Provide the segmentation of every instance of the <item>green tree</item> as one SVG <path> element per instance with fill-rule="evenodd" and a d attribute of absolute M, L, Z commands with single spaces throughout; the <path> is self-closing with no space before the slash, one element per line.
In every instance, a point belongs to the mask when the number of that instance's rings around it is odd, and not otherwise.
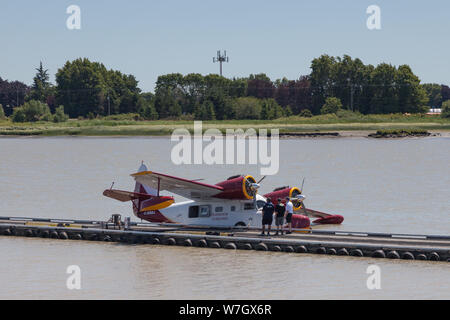
<path fill-rule="evenodd" d="M 67 61 L 65 65 L 56 72 L 57 94 L 56 99 L 58 104 L 65 106 L 66 110 L 71 118 L 76 118 L 80 116 L 86 117 L 89 113 L 96 114 L 104 114 L 104 104 L 107 103 L 107 87 L 105 78 L 107 71 L 103 64 L 79 58 L 71 62 Z M 110 99 L 110 103 L 114 101 L 114 97 Z"/>
<path fill-rule="evenodd" d="M 426 105 L 428 101 L 427 91 L 420 85 L 420 81 L 418 77 L 412 72 L 411 68 L 407 65 L 402 65 L 397 68 L 395 79 L 395 85 L 398 89 L 397 93 L 398 99 L 397 97 L 398 110 L 403 113 L 421 113 L 425 112 L 429 109 Z"/>
<path fill-rule="evenodd" d="M 328 55 L 323 55 L 318 58 L 312 60 L 311 65 L 311 72 L 310 77 L 313 97 L 312 102 L 312 107 L 311 111 L 315 114 L 318 114 L 320 109 L 324 105 L 326 97 L 335 96 L 333 91 L 335 87 L 334 78 L 336 67 L 336 59 Z"/>
<path fill-rule="evenodd" d="M 373 71 L 371 75 L 371 81 L 370 85 L 373 88 L 372 97 L 370 104 L 370 109 L 369 113 L 396 113 L 400 112 L 398 101 L 398 94 L 396 84 L 396 75 L 397 71 L 395 67 L 389 64 L 383 63 L 377 66 Z"/>
<path fill-rule="evenodd" d="M 334 77 L 333 81 L 334 87 L 333 92 L 333 96 L 338 97 L 341 101 L 344 107 L 347 109 L 360 110 L 362 103 L 362 96 L 364 92 L 364 87 L 366 87 L 370 79 L 369 75 L 366 71 L 366 67 L 360 59 L 353 59 L 347 55 L 342 56 L 344 57 L 336 57 L 336 61 L 333 76 Z"/>
<path fill-rule="evenodd" d="M 261 106 L 261 108 L 260 119 L 265 120 L 269 120 L 270 114 L 270 112 L 268 104 L 265 102 L 263 102 Z"/>
<path fill-rule="evenodd" d="M 309 109 L 303 109 L 299 114 L 300 117 L 305 117 L 309 118 L 313 116 L 313 115 Z"/>
<path fill-rule="evenodd" d="M 158 118 L 158 114 L 154 106 L 153 98 L 153 94 L 144 94 L 139 98 L 138 105 L 138 112 L 141 117 L 146 120 L 157 120 Z"/>
<path fill-rule="evenodd" d="M 201 102 L 203 100 L 205 92 L 205 81 L 204 77 L 200 74 L 196 73 L 192 73 L 183 77 L 181 81 L 181 86 L 184 97 L 182 100 L 182 112 L 188 114 L 194 113 L 196 104 Z"/>
<path fill-rule="evenodd" d="M 69 118 L 69 116 L 68 115 L 64 113 L 64 105 L 63 107 L 62 105 L 55 109 L 55 112 L 53 116 L 53 122 L 57 123 L 62 122 L 66 122 Z"/>
<path fill-rule="evenodd" d="M 215 120 L 215 117 L 214 106 L 212 102 L 208 100 L 206 100 L 200 105 L 196 105 L 194 116 L 196 120 Z"/>
<path fill-rule="evenodd" d="M 159 118 L 178 117 L 182 114 L 182 109 L 176 98 L 176 96 L 173 92 L 176 88 L 173 89 L 169 87 L 168 89 L 162 90 L 157 91 L 155 95 L 155 107 L 158 114 Z"/>
<path fill-rule="evenodd" d="M 153 105 L 149 105 L 144 108 L 142 113 L 139 114 L 146 120 L 157 120 L 158 118 L 158 114 L 156 111 L 156 110 Z"/>
<path fill-rule="evenodd" d="M 233 106 L 235 117 L 235 119 L 259 119 L 261 112 L 261 102 L 259 99 L 252 97 L 242 97 L 240 98 L 236 98 L 233 102 Z"/>
<path fill-rule="evenodd" d="M 230 106 L 231 102 L 230 91 L 232 87 L 232 80 L 220 76 L 215 74 L 211 74 L 204 77 L 205 85 L 204 100 L 208 100 L 212 102 L 214 106 L 215 110 L 215 117 L 220 120 L 229 118 L 231 111 L 232 107 Z"/>
<path fill-rule="evenodd" d="M 428 97 L 428 101 L 427 105 L 431 108 L 433 107 L 436 108 L 440 108 L 442 105 L 443 101 L 441 92 L 443 88 L 438 84 L 428 83 L 422 85 L 426 92 Z"/>
<path fill-rule="evenodd" d="M 269 120 L 275 119 L 278 118 L 285 116 L 285 110 L 279 105 L 275 99 L 271 98 L 268 99 L 260 100 L 259 99 L 261 107 L 260 118 L 260 119 Z"/>
<path fill-rule="evenodd" d="M 37 100 L 43 102 L 47 102 L 47 98 L 53 93 L 51 83 L 49 82 L 49 78 L 48 69 L 44 69 L 41 61 L 39 66 L 36 70 L 36 74 L 33 80 L 33 84 L 29 95 L 28 100 Z"/>
<path fill-rule="evenodd" d="M 442 103 L 441 117 L 446 118 L 450 118 L 450 100 L 448 100 Z"/>
<path fill-rule="evenodd" d="M 247 79 L 243 78 L 233 78 L 230 84 L 229 90 L 228 91 L 228 95 L 233 98 L 243 97 L 247 96 L 248 87 L 248 83 Z"/>
<path fill-rule="evenodd" d="M 96 62 L 92 62 L 85 58 L 80 58 L 73 61 L 67 61 L 65 65 L 56 72 L 56 102 L 61 105 L 64 105 L 66 111 L 70 117 L 75 118 L 81 116 L 85 117 L 90 113 L 97 115 L 102 115 L 122 113 L 137 113 L 138 101 L 140 90 L 137 86 L 138 82 L 133 75 L 127 75 L 115 70 L 107 70 L 103 64 Z"/>
<path fill-rule="evenodd" d="M 41 102 L 36 100 L 31 100 L 24 103 L 24 105 L 14 109 L 12 117 L 13 122 L 27 122 L 44 121 L 48 121 L 52 118 L 51 114 L 50 109 L 47 104 Z"/>
<path fill-rule="evenodd" d="M 339 98 L 334 97 L 330 97 L 325 100 L 325 104 L 322 107 L 320 111 L 321 111 L 321 114 L 326 114 L 335 113 L 340 109 L 342 108 L 342 104 Z"/>
<path fill-rule="evenodd" d="M 204 102 L 204 107 L 206 115 L 206 119 L 204 120 L 215 120 L 216 118 L 214 109 L 214 105 L 210 100 L 209 102 L 208 100 Z"/>
<path fill-rule="evenodd" d="M 25 122 L 27 121 L 25 113 L 26 112 L 22 109 L 24 108 L 17 107 L 19 108 L 15 108 L 12 115 L 11 116 L 12 121 L 15 122 Z"/>
<path fill-rule="evenodd" d="M 5 116 L 4 110 L 2 104 L 0 104 L 0 120 L 7 118 Z"/>
<path fill-rule="evenodd" d="M 288 104 L 284 110 L 284 115 L 287 117 L 289 117 L 293 115 L 293 113 L 291 108 Z"/>

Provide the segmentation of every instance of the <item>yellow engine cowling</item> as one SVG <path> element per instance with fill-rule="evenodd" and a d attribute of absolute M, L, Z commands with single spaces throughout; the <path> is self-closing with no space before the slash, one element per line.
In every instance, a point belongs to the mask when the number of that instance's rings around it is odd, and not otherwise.
<path fill-rule="evenodd" d="M 287 187 L 282 187 L 274 189 L 275 190 L 271 192 L 264 195 L 264 197 L 269 198 L 270 198 L 272 202 L 276 205 L 278 203 L 278 199 L 281 199 L 284 204 L 286 197 L 290 198 L 293 204 L 294 208 L 294 210 L 298 210 L 302 208 L 302 202 L 296 200 L 297 196 L 301 194 L 302 193 L 300 189 L 296 187 L 292 187 L 286 186 Z"/>
<path fill-rule="evenodd" d="M 248 200 L 253 199 L 257 191 L 252 185 L 256 184 L 256 180 L 250 175 L 244 176 L 237 176 L 231 177 L 224 181 L 217 183 L 216 185 L 224 188 L 224 191 L 217 195 L 216 198 L 226 199 L 241 200 Z"/>

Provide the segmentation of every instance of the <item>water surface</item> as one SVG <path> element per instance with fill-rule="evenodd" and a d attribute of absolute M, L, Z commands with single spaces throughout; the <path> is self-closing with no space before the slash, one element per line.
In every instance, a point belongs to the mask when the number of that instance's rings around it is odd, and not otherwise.
<path fill-rule="evenodd" d="M 48 298 L 125 299 L 129 298 L 196 299 L 222 298 L 227 299 L 354 298 L 450 298 L 450 264 L 441 263 L 397 261 L 278 253 L 269 253 L 161 246 L 137 246 L 117 244 L 0 237 L 0 252 L 2 259 L 0 270 L 0 298 Z M 309 208 L 345 215 L 345 223 L 332 229 L 360 231 L 433 234 L 449 234 L 450 138 L 435 138 L 392 140 L 374 140 L 363 138 L 342 139 L 288 139 L 280 141 L 280 170 L 277 176 L 266 177 L 261 188 L 262 194 L 282 185 L 300 186 L 302 179 L 306 177 L 304 190 Z M 117 188 L 131 190 L 134 184 L 129 174 L 134 173 L 143 159 L 153 170 L 192 179 L 204 178 L 207 183 L 215 183 L 235 174 L 249 174 L 260 178 L 259 167 L 226 165 L 214 166 L 175 166 L 170 162 L 171 141 L 166 138 L 16 138 L 0 139 L 0 214 L 6 216 L 55 217 L 93 219 L 105 219 L 113 213 L 131 216 L 131 207 L 102 196 L 102 191 L 114 181 Z M 65 269 L 72 264 L 80 265 L 82 272 L 82 291 L 67 290 Z M 366 289 L 367 266 L 377 263 L 382 269 L 382 289 L 373 291 Z"/>

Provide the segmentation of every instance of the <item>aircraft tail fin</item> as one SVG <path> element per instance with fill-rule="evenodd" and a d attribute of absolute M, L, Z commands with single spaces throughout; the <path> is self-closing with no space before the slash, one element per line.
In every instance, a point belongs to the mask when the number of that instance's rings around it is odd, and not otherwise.
<path fill-rule="evenodd" d="M 157 195 L 157 190 L 146 185 L 136 182 L 134 192 L 143 194 L 147 194 L 155 196 Z M 146 165 L 145 165 L 143 161 L 138 170 L 138 172 L 141 172 L 148 171 L 148 169 Z"/>

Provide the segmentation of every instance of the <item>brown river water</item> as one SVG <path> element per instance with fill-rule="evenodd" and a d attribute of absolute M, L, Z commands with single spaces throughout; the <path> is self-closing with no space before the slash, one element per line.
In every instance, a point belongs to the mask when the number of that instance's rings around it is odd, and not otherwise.
<path fill-rule="evenodd" d="M 50 240 L 37 238 L 16 238 L 0 236 L 0 299 L 279 299 L 450 299 L 450 263 L 381 260 L 359 258 L 249 251 L 234 251 L 213 249 Z M 450 235 L 450 138 L 432 138 L 389 140 L 375 140 L 364 138 L 321 138 L 317 139 L 286 139 L 280 141 L 280 169 L 277 175 L 267 177 L 262 183 L 261 194 L 283 185 L 300 186 L 305 176 L 304 193 L 307 197 L 306 204 L 310 208 L 344 215 L 344 225 L 326 228 L 337 230 Z M 170 160 L 171 149 L 175 144 L 168 138 L 77 138 L 60 137 L 56 138 L 0 138 L 0 215 L 57 218 L 106 219 L 113 213 L 132 216 L 130 205 L 102 197 L 102 193 L 114 180 L 116 188 L 133 190 L 134 183 L 129 174 L 134 173 L 143 159 L 152 170 L 192 179 L 204 178 L 206 183 L 215 183 L 235 174 L 250 174 L 259 179 L 259 168 L 255 165 L 200 165 L 176 166 Z M 81 290 L 69 290 L 66 286 L 68 265 L 78 265 L 81 270 Z M 367 266 L 377 264 L 381 271 L 381 290 L 367 289 Z"/>

